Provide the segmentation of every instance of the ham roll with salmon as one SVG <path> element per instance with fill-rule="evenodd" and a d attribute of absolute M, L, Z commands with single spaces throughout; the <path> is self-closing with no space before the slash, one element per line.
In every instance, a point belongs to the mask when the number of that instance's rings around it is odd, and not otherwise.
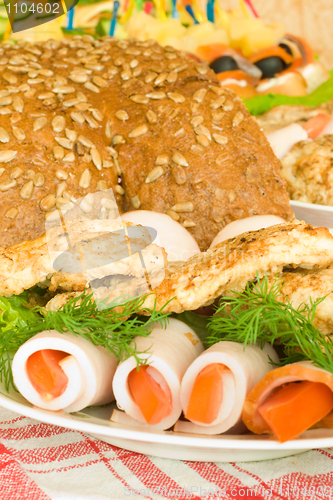
<path fill-rule="evenodd" d="M 142 425 L 161 430 L 167 429 L 174 425 L 181 414 L 180 392 L 181 380 L 187 368 L 203 351 L 203 345 L 194 331 L 181 321 L 171 318 L 166 329 L 158 325 L 154 327 L 149 337 L 139 337 L 135 339 L 136 349 L 141 359 L 147 359 L 149 364 L 137 367 L 137 361 L 134 355 L 118 365 L 113 382 L 113 388 L 117 404 L 127 415 L 115 410 L 110 420 L 121 423 Z"/>
<path fill-rule="evenodd" d="M 31 404 L 46 410 L 73 412 L 78 411 L 88 406 L 105 404 L 114 400 L 112 382 L 118 360 L 103 347 L 93 345 L 89 340 L 67 333 L 62 334 L 54 330 L 40 333 L 31 338 L 19 348 L 14 357 L 12 367 L 14 382 L 18 390 Z"/>
<path fill-rule="evenodd" d="M 247 345 L 245 349 L 243 344 L 227 341 L 220 341 L 202 353 L 188 368 L 183 378 L 181 386 L 181 403 L 185 418 L 190 421 L 179 421 L 175 427 L 175 431 L 213 435 L 231 431 L 237 433 L 244 431 L 245 427 L 241 420 L 243 405 L 246 397 L 250 390 L 275 366 L 270 363 L 270 359 L 275 363 L 279 361 L 276 352 L 269 344 L 265 344 L 263 349 L 256 345 Z"/>
<path fill-rule="evenodd" d="M 333 402 L 333 378 L 332 374 L 313 365 L 312 361 L 304 361 L 277 368 L 266 374 L 253 388 L 245 400 L 242 417 L 245 424 L 249 430 L 256 434 L 274 434 L 282 442 L 295 438 L 303 432 L 314 426 L 331 428 L 333 420 L 332 416 Z"/>

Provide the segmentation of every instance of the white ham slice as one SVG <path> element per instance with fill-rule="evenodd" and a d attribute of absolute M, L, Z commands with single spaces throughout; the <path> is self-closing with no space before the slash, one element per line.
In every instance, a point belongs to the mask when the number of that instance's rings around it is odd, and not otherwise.
<path fill-rule="evenodd" d="M 42 409 L 55 411 L 62 410 L 69 412 L 79 411 L 87 406 L 105 404 L 114 400 L 112 382 L 117 364 L 117 358 L 112 354 L 108 353 L 106 349 L 100 346 L 96 346 L 84 338 L 67 333 L 63 334 L 53 330 L 37 334 L 21 346 L 15 354 L 12 365 L 13 378 L 16 386 L 20 393 L 32 404 Z M 50 400 L 45 400 L 34 387 L 31 382 L 26 367 L 28 358 L 34 353 L 44 349 L 60 350 L 69 354 L 58 363 L 68 378 L 68 383 L 66 389 L 60 396 Z"/>
<path fill-rule="evenodd" d="M 159 325 L 155 326 L 151 333 L 148 337 L 139 337 L 135 339 L 137 352 L 147 352 L 139 355 L 141 359 L 149 359 L 149 366 L 150 374 L 160 385 L 163 390 L 163 386 L 171 392 L 172 409 L 170 414 L 158 423 L 150 426 L 152 428 L 163 430 L 172 426 L 178 419 L 181 413 L 180 388 L 182 378 L 187 368 L 199 355 L 203 350 L 202 344 L 196 333 L 182 321 L 171 318 L 166 329 L 162 329 Z M 116 371 L 113 382 L 113 389 L 118 406 L 126 412 L 133 419 L 141 423 L 146 423 L 144 416 L 132 397 L 128 385 L 128 377 L 131 371 L 137 368 L 137 360 L 133 356 L 120 363 Z M 121 423 L 121 414 L 116 413 L 117 422 Z"/>
<path fill-rule="evenodd" d="M 184 375 L 181 387 L 181 404 L 185 415 L 196 378 L 203 369 L 213 363 L 219 363 L 230 369 L 223 372 L 223 382 L 222 401 L 218 415 L 215 421 L 210 424 L 186 421 L 179 421 L 175 426 L 175 431 L 212 435 L 226 432 L 232 429 L 236 434 L 245 429 L 241 419 L 242 409 L 246 396 L 262 377 L 275 366 L 269 363 L 269 358 L 278 363 L 278 357 L 275 351 L 269 344 L 265 344 L 263 349 L 256 345 L 247 345 L 245 349 L 243 344 L 227 341 L 221 341 L 205 351 L 193 362 Z"/>
<path fill-rule="evenodd" d="M 260 380 L 249 394 L 244 404 L 242 418 L 248 429 L 257 434 L 272 433 L 267 423 L 258 412 L 259 407 L 267 400 L 274 390 L 286 384 L 299 381 L 308 381 L 324 383 L 333 391 L 333 377 L 331 373 L 323 369 L 317 367 L 310 361 L 302 361 L 277 368 L 266 375 Z M 318 426 L 332 428 L 333 426 L 333 411 L 322 420 Z"/>
<path fill-rule="evenodd" d="M 308 140 L 308 135 L 304 128 L 298 124 L 294 123 L 273 132 L 266 134 L 266 136 L 275 154 L 281 161 L 296 143 L 304 140 Z"/>

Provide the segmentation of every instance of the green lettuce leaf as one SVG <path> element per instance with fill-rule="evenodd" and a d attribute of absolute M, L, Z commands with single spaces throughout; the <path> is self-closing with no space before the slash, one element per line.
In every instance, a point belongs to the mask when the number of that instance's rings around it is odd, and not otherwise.
<path fill-rule="evenodd" d="M 247 108 L 252 115 L 257 116 L 264 113 L 274 107 L 281 105 L 302 105 L 312 107 L 316 107 L 323 103 L 333 99 L 333 69 L 330 73 L 330 79 L 317 88 L 312 94 L 305 96 L 294 97 L 277 94 L 270 94 L 258 96 L 243 100 Z"/>
<path fill-rule="evenodd" d="M 8 298 L 0 297 L 0 333 L 4 333 L 5 331 L 10 330 L 16 327 L 24 327 L 34 323 L 36 320 L 40 319 L 40 315 L 24 306 L 27 301 L 27 292 L 23 292 L 20 296 L 13 296 Z"/>

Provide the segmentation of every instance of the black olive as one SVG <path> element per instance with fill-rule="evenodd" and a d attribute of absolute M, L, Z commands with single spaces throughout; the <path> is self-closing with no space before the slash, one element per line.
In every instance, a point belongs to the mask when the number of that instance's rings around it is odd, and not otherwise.
<path fill-rule="evenodd" d="M 287 44 L 282 42 L 278 45 L 290 55 L 293 56 L 293 54 L 291 48 Z"/>
<path fill-rule="evenodd" d="M 276 56 L 272 56 L 260 60 L 254 63 L 262 72 L 262 78 L 272 78 L 276 75 L 280 73 L 284 70 L 286 66 L 284 62 L 280 57 Z"/>
<path fill-rule="evenodd" d="M 238 65 L 234 58 L 230 56 L 226 55 L 227 56 L 222 56 L 216 59 L 212 62 L 209 65 L 212 70 L 216 73 L 231 71 L 239 69 Z"/>

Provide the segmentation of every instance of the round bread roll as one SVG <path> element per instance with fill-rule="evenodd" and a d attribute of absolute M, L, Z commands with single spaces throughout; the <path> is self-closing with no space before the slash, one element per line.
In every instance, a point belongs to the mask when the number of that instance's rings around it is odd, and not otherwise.
<path fill-rule="evenodd" d="M 284 181 L 279 176 L 280 165 L 254 118 L 250 116 L 240 99 L 230 91 L 221 87 L 216 75 L 207 67 L 169 47 L 162 48 L 156 42 L 123 41 L 108 37 L 96 40 L 85 34 L 58 41 L 52 40 L 34 44 L 22 41 L 17 44 L 3 43 L 0 48 L 0 245 L 5 247 L 40 236 L 45 230 L 45 214 L 63 206 L 68 199 L 76 199 L 101 189 L 112 188 L 121 212 L 137 209 L 158 211 L 170 215 L 192 233 L 202 250 L 207 248 L 216 234 L 230 221 L 254 215 L 267 214 L 277 215 L 289 220 L 292 216 Z"/>

